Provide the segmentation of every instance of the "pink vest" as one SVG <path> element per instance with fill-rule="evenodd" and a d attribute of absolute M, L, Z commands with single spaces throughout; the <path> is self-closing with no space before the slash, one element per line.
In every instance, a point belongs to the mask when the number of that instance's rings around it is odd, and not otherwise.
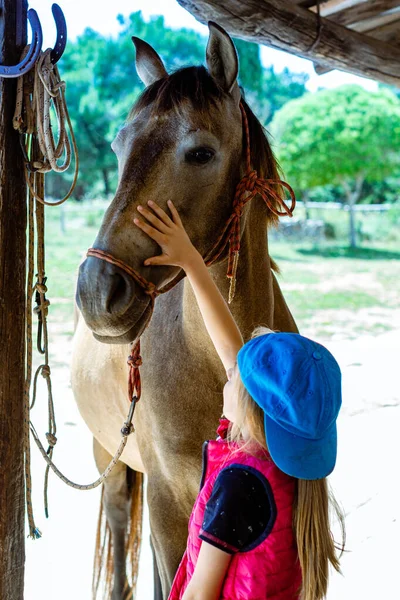
<path fill-rule="evenodd" d="M 221 592 L 220 600 L 298 600 L 301 583 L 301 573 L 292 525 L 292 509 L 295 487 L 295 479 L 285 474 L 272 462 L 266 451 L 265 458 L 255 457 L 241 450 L 232 450 L 232 446 L 222 439 L 206 443 L 205 449 L 202 486 L 193 508 L 189 523 L 189 532 L 186 550 L 175 577 L 168 600 L 181 600 L 194 571 L 202 541 L 199 536 L 202 526 L 206 503 L 210 498 L 215 481 L 220 471 L 232 464 L 240 464 L 252 467 L 262 473 L 270 484 L 276 504 L 277 514 L 273 528 L 265 540 L 252 550 L 233 554 Z"/>

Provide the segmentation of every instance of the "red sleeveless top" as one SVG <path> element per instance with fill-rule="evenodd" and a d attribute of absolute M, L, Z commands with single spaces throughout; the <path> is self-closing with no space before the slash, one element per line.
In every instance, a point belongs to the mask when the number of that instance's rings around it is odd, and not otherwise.
<path fill-rule="evenodd" d="M 249 550 L 233 554 L 227 572 L 221 592 L 220 600 L 298 600 L 301 586 L 301 575 L 292 523 L 292 509 L 296 480 L 280 471 L 266 452 L 263 457 L 256 457 L 222 439 L 218 439 L 207 443 L 204 459 L 202 486 L 193 508 L 189 523 L 189 532 L 186 550 L 175 577 L 168 600 L 181 600 L 194 571 L 202 541 L 199 537 L 202 527 L 206 505 L 211 495 L 215 481 L 221 470 L 235 464 L 251 467 L 261 473 L 267 480 L 271 488 L 276 507 L 276 519 L 269 534 L 257 545 Z"/>

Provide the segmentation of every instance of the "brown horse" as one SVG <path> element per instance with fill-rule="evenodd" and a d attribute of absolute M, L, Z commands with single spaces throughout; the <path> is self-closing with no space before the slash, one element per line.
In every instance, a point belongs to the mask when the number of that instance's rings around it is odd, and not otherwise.
<path fill-rule="evenodd" d="M 127 359 L 130 343 L 141 336 L 143 363 L 141 370 L 143 392 L 134 417 L 135 433 L 130 436 L 121 461 L 104 484 L 103 503 L 111 532 L 114 553 L 113 572 L 109 577 L 113 600 L 131 597 L 132 591 L 127 587 L 126 552 L 138 544 L 142 472 L 148 476 L 147 499 L 150 515 L 151 539 L 162 589 L 158 597 L 167 598 L 171 583 L 186 544 L 188 518 L 198 490 L 201 473 L 201 451 L 203 440 L 213 437 L 222 408 L 222 390 L 225 374 L 205 329 L 190 286 L 183 279 L 169 292 L 157 298 L 152 319 L 149 297 L 131 276 L 116 266 L 92 256 L 81 265 L 77 289 L 77 302 L 81 315 L 77 326 L 72 371 L 73 390 L 80 410 L 95 439 L 95 458 L 100 469 L 104 468 L 120 442 L 120 429 L 127 412 Z M 249 123 L 252 165 L 263 178 L 278 179 L 277 166 L 262 127 L 241 96 L 237 82 L 238 64 L 235 48 L 228 34 L 211 23 L 207 52 L 207 67 L 189 67 L 168 75 L 159 56 L 148 44 L 135 38 L 137 71 L 147 87 L 132 110 L 129 120 L 112 145 L 119 161 L 119 182 L 115 197 L 106 213 L 94 246 L 122 260 L 159 288 L 172 281 L 179 273 L 178 267 L 143 267 L 144 259 L 158 252 L 156 244 L 133 225 L 137 205 L 154 199 L 164 207 L 168 199 L 173 199 L 191 239 L 204 256 L 214 244 L 230 215 L 236 186 L 243 174 L 245 157 L 242 121 L 239 102 L 243 103 Z M 282 331 L 296 331 L 296 326 L 275 279 L 267 245 L 266 227 L 277 219 L 257 196 L 245 209 L 241 225 L 241 250 L 237 276 L 237 291 L 230 308 L 246 340 L 256 325 L 263 324 Z M 226 251 L 211 269 L 212 275 L 225 296 L 228 292 Z M 131 510 L 139 519 L 131 524 L 131 538 L 127 533 Z"/>

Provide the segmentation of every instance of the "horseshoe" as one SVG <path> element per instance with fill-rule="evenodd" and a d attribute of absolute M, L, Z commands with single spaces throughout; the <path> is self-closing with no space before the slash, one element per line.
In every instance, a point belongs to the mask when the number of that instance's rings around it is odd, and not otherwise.
<path fill-rule="evenodd" d="M 66 21 L 62 10 L 59 5 L 54 3 L 52 6 L 52 11 L 56 26 L 57 32 L 57 36 L 55 45 L 50 55 L 50 59 L 53 64 L 57 63 L 63 54 L 66 46 L 67 40 L 67 32 Z"/>
<path fill-rule="evenodd" d="M 6 78 L 15 78 L 25 74 L 30 70 L 35 63 L 38 57 L 42 47 L 42 28 L 37 14 L 34 9 L 30 9 L 27 14 L 32 30 L 32 42 L 25 58 L 17 65 L 11 66 L 0 65 L 0 76 Z"/>

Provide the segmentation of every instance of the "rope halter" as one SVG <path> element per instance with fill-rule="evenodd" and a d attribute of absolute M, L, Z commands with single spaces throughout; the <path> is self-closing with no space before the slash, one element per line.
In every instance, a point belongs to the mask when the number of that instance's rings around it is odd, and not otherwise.
<path fill-rule="evenodd" d="M 257 172 L 251 168 L 251 158 L 250 137 L 248 121 L 244 106 L 240 103 L 245 139 L 245 166 L 246 172 L 237 185 L 233 203 L 233 210 L 216 242 L 207 254 L 204 260 L 207 266 L 214 264 L 223 254 L 229 244 L 227 276 L 230 280 L 230 285 L 228 302 L 231 303 L 235 295 L 237 270 L 240 250 L 240 227 L 241 219 L 245 205 L 257 195 L 261 196 L 265 204 L 274 215 L 292 217 L 296 201 L 294 192 L 290 185 L 284 181 L 277 179 L 263 179 L 258 176 Z M 150 320 L 154 309 L 155 297 L 172 289 L 185 275 L 183 271 L 176 276 L 170 283 L 160 289 L 140 275 L 137 271 L 121 260 L 102 250 L 91 248 L 87 251 L 87 256 L 95 257 L 115 265 L 122 269 L 136 281 L 151 298 L 151 309 L 146 328 Z M 134 346 L 131 354 L 128 359 L 129 371 L 129 398 L 135 406 L 141 395 L 141 383 L 139 369 L 142 363 L 142 359 L 140 355 L 140 338 Z M 291 206 L 287 206 L 279 193 L 273 188 L 286 188 L 290 194 Z M 280 207 L 282 211 L 275 207 Z"/>

